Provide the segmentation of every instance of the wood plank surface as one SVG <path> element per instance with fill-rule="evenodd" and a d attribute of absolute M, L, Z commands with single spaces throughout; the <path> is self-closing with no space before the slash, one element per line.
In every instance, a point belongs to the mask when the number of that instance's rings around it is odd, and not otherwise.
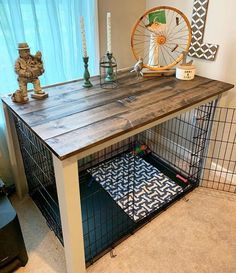
<path fill-rule="evenodd" d="M 29 103 L 22 105 L 12 103 L 9 96 L 2 98 L 3 102 L 23 121 L 43 140 L 52 152 L 62 160 L 92 147 L 98 145 L 130 131 L 141 127 L 162 118 L 185 109 L 209 98 L 212 98 L 234 87 L 233 85 L 197 76 L 193 81 L 181 81 L 173 77 L 142 79 L 137 80 L 134 75 L 127 71 L 123 71 L 118 74 L 119 83 L 118 87 L 114 89 L 104 89 L 100 88 L 98 77 L 91 78 L 95 86 L 89 89 L 82 88 L 82 81 L 80 80 L 56 85 L 44 88 L 50 94 L 48 99 L 41 101 L 30 99 Z"/>

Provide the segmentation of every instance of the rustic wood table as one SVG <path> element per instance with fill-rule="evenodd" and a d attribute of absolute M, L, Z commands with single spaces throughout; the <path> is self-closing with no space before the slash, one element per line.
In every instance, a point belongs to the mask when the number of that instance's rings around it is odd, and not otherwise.
<path fill-rule="evenodd" d="M 180 81 L 173 77 L 167 77 L 135 80 L 135 75 L 123 70 L 118 73 L 119 84 L 117 89 L 101 89 L 98 77 L 91 78 L 95 86 L 89 89 L 82 88 L 82 81 L 72 81 L 45 87 L 45 91 L 49 93 L 49 98 L 41 101 L 32 99 L 26 104 L 14 104 L 8 96 L 2 98 L 7 126 L 8 144 L 11 156 L 11 162 L 14 172 L 17 191 L 20 198 L 27 193 L 27 185 L 15 127 L 10 118 L 9 111 L 15 115 L 43 141 L 52 154 L 62 223 L 67 269 L 69 273 L 86 272 L 85 265 L 80 195 L 77 160 L 152 127 L 200 105 L 216 99 L 224 92 L 231 89 L 234 85 L 197 76 L 193 81 Z"/>

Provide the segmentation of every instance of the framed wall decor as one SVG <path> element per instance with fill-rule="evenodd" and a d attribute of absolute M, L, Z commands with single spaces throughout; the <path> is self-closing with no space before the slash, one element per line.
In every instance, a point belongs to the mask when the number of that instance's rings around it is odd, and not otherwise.
<path fill-rule="evenodd" d="M 192 18 L 192 25 L 191 23 L 192 31 L 192 40 L 191 45 L 189 51 L 189 56 L 201 59 L 210 60 L 208 61 L 213 61 L 215 60 L 219 45 L 215 44 L 205 43 L 203 41 L 207 15 L 208 10 L 209 0 L 194 0 L 194 4 Z"/>

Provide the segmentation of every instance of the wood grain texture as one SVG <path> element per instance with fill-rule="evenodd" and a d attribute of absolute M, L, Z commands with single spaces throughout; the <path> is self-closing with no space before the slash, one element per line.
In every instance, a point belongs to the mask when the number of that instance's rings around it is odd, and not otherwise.
<path fill-rule="evenodd" d="M 3 102 L 23 121 L 43 140 L 52 152 L 62 160 L 131 131 L 156 121 L 162 118 L 185 109 L 209 98 L 212 98 L 234 87 L 233 85 L 197 76 L 193 81 L 182 81 L 178 80 L 174 77 L 143 79 L 136 80 L 133 74 L 126 71 L 119 73 L 119 86 L 115 89 L 101 89 L 99 85 L 97 77 L 92 78 L 95 87 L 88 89 L 82 88 L 82 81 L 76 81 L 48 87 L 49 98 L 43 101 L 30 100 L 29 104 L 21 105 L 12 103 L 9 97 L 2 98 Z"/>

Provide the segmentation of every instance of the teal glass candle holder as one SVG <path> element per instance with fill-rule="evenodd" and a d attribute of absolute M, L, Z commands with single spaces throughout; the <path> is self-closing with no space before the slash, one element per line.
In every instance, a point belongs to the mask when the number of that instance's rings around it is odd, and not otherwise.
<path fill-rule="evenodd" d="M 117 87 L 117 64 L 116 60 L 113 55 L 113 54 L 108 52 L 106 55 L 101 58 L 100 63 L 100 86 L 103 88 L 113 88 Z"/>
<path fill-rule="evenodd" d="M 88 88 L 93 86 L 91 82 L 90 81 L 90 74 L 88 69 L 88 65 L 89 57 L 83 57 L 84 65 L 84 77 L 83 75 L 84 80 L 83 87 Z"/>

